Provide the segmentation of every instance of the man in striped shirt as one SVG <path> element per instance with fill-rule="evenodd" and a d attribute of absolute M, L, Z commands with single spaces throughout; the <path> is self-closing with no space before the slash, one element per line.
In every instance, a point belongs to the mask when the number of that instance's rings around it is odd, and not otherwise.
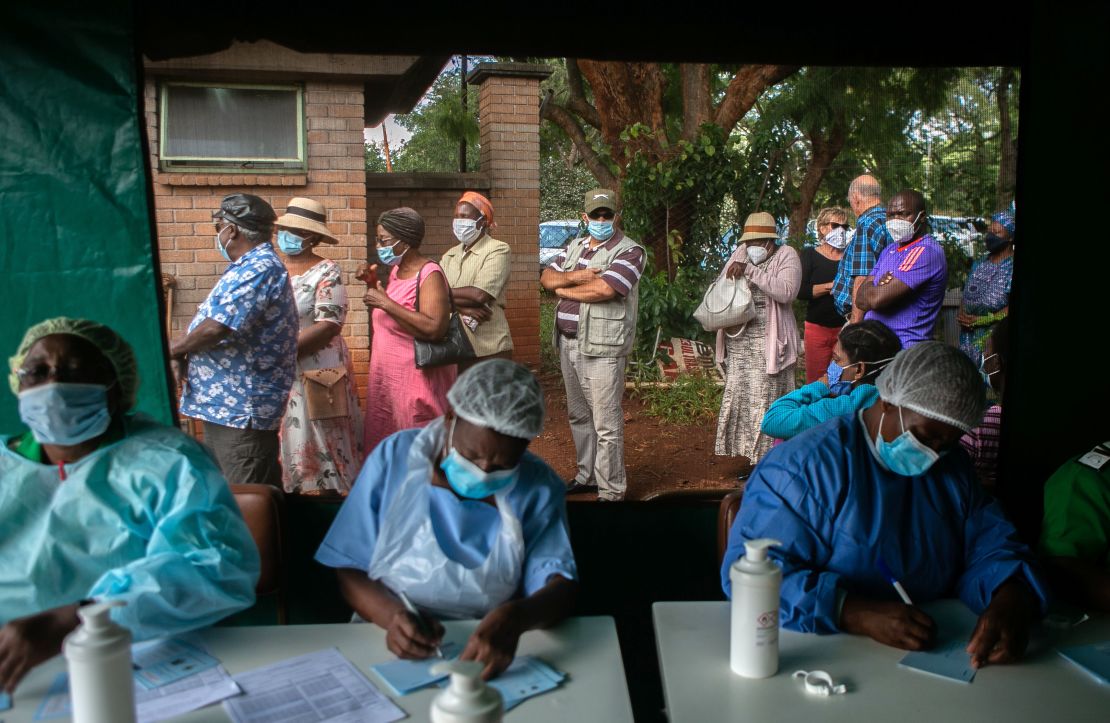
<path fill-rule="evenodd" d="M 880 254 L 871 276 L 865 278 L 855 295 L 855 306 L 865 312 L 865 318 L 881 321 L 896 333 L 905 349 L 932 338 L 946 290 L 948 274 L 943 247 L 929 234 L 924 196 L 917 191 L 905 190 L 891 197 L 886 209 L 886 227 L 892 241 Z"/>
<path fill-rule="evenodd" d="M 623 454 L 623 399 L 625 366 L 635 338 L 639 281 L 645 262 L 644 248 L 615 228 L 619 207 L 614 191 L 599 188 L 586 193 L 584 219 L 589 235 L 572 240 L 541 274 L 540 284 L 558 296 L 553 343 L 558 351 L 568 400 L 568 416 L 576 448 L 577 468 L 575 479 L 567 486 L 568 493 L 597 491 L 599 501 L 622 501 L 627 486 Z"/>

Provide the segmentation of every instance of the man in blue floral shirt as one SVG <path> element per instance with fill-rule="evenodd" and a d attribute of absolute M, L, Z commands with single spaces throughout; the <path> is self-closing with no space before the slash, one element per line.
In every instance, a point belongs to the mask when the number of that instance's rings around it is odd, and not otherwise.
<path fill-rule="evenodd" d="M 170 353 L 178 373 L 181 363 L 188 363 L 180 403 L 181 414 L 203 421 L 205 443 L 212 449 L 228 482 L 282 485 L 278 432 L 295 374 L 298 319 L 289 275 L 270 244 L 277 214 L 262 198 L 247 194 L 232 194 L 223 199 L 220 209 L 214 213 L 217 249 L 231 263 L 196 314 L 185 337 L 171 344 Z"/>

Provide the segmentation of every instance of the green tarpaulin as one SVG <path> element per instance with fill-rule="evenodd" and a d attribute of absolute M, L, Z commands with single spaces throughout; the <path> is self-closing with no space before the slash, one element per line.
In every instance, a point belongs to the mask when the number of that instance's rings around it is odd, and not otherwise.
<path fill-rule="evenodd" d="M 168 423 L 172 415 L 164 362 L 160 310 L 149 219 L 147 170 L 142 145 L 131 4 L 123 3 L 66 3 L 64 9 L 46 3 L 5 3 L 0 10 L 0 190 L 0 274 L 5 302 L 0 319 L 0 357 L 6 362 L 28 326 L 45 318 L 62 315 L 95 319 L 113 327 L 135 346 L 142 376 L 138 409 Z M 20 429 L 15 397 L 4 386 L 0 393 L 0 432 L 13 433 Z"/>

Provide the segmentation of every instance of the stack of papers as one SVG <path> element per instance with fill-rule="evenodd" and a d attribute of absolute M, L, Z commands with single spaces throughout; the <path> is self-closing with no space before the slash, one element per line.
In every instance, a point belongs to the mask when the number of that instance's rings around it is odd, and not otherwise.
<path fill-rule="evenodd" d="M 217 666 L 219 661 L 200 648 L 183 640 L 175 639 L 164 639 L 133 647 L 134 678 L 145 689 L 153 689 L 188 677 Z"/>
<path fill-rule="evenodd" d="M 1103 684 L 1110 684 L 1110 641 L 1088 645 L 1063 648 L 1058 650 L 1059 654 L 1067 660 L 1086 672 Z"/>
<path fill-rule="evenodd" d="M 520 656 L 499 676 L 487 684 L 501 692 L 504 702 L 504 710 L 508 711 L 527 699 L 557 688 L 567 677 L 565 673 L 560 672 L 538 658 L 531 656 Z"/>
<path fill-rule="evenodd" d="M 971 666 L 971 656 L 966 650 L 972 632 L 977 622 L 977 617 L 966 608 L 962 607 L 957 611 L 951 611 L 945 616 L 937 618 L 938 634 L 936 644 L 932 650 L 909 653 L 900 660 L 899 665 L 947 679 L 971 684 L 977 671 Z"/>
<path fill-rule="evenodd" d="M 448 676 L 444 674 L 433 674 L 430 669 L 442 661 L 454 659 L 461 653 L 461 645 L 455 642 L 444 642 L 440 647 L 444 657 L 419 660 L 396 660 L 380 664 L 372 665 L 371 669 L 375 672 L 395 695 L 402 696 L 445 680 Z"/>
<path fill-rule="evenodd" d="M 234 676 L 245 695 L 225 701 L 224 707 L 235 723 L 282 723 L 296 721 L 330 721 L 336 723 L 390 723 L 408 715 L 385 696 L 333 647 L 317 652 L 296 657 Z"/>

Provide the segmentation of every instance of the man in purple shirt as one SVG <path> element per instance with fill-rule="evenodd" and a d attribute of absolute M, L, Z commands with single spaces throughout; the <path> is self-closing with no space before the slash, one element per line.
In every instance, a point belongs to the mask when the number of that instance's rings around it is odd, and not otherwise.
<path fill-rule="evenodd" d="M 865 312 L 865 319 L 881 321 L 896 333 L 905 349 L 932 338 L 947 286 L 947 267 L 943 248 L 928 232 L 925 198 L 917 191 L 903 190 L 889 200 L 886 210 L 886 227 L 892 241 L 881 253 L 871 276 L 863 281 L 855 298 L 855 306 Z"/>

